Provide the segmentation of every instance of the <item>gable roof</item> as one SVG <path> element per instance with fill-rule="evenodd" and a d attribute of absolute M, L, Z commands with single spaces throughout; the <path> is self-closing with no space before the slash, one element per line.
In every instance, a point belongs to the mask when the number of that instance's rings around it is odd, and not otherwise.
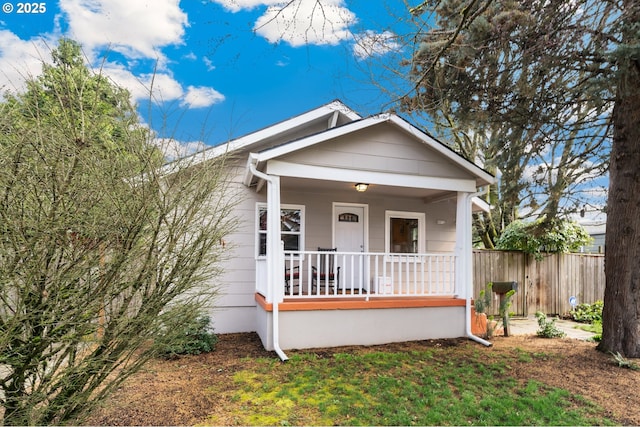
<path fill-rule="evenodd" d="M 206 149 L 202 151 L 170 163 L 165 166 L 163 172 L 170 175 L 177 165 L 184 162 L 190 166 L 230 153 L 248 149 L 255 145 L 262 145 L 271 140 L 283 139 L 315 123 L 326 123 L 326 128 L 334 127 L 347 122 L 361 119 L 361 116 L 337 99 L 321 106 L 295 116 L 229 141 Z"/>
<path fill-rule="evenodd" d="M 340 101 L 335 100 L 319 107 L 217 146 L 212 147 L 188 157 L 176 161 L 165 166 L 163 173 L 170 174 L 184 164 L 191 166 L 230 153 L 247 151 L 251 153 L 247 162 L 252 162 L 258 169 L 261 163 L 343 136 L 384 123 L 389 123 L 399 130 L 411 136 L 450 161 L 458 167 L 474 176 L 480 186 L 495 182 L 495 178 L 488 172 L 458 154 L 449 147 L 395 114 L 384 113 L 363 118 Z M 250 182 L 252 175 L 248 166 L 244 184 Z M 315 133 L 303 132 L 311 129 L 316 129 Z"/>
<path fill-rule="evenodd" d="M 412 136 L 459 167 L 488 184 L 495 182 L 495 177 L 472 162 L 459 155 L 449 147 L 395 114 L 384 113 L 347 123 L 341 126 L 330 128 L 324 131 L 295 140 L 264 150 L 252 155 L 253 160 L 256 165 L 323 142 L 383 123 L 390 123 L 405 133 Z"/>

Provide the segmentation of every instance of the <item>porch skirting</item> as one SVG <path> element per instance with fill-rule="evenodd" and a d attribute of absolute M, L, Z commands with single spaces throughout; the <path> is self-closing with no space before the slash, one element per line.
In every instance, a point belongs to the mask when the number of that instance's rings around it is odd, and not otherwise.
<path fill-rule="evenodd" d="M 283 350 L 342 346 L 353 345 L 371 345 L 429 339 L 454 338 L 465 336 L 465 300 L 456 298 L 430 297 L 376 298 L 368 301 L 360 299 L 286 301 L 279 304 L 279 336 L 280 346 Z M 273 306 L 265 301 L 261 294 L 256 293 L 257 331 L 265 348 L 274 351 L 273 334 Z"/>

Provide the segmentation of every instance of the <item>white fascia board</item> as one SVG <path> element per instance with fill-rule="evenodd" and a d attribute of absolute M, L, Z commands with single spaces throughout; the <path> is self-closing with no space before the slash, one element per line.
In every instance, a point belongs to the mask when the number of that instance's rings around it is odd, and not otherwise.
<path fill-rule="evenodd" d="M 491 184 L 496 183 L 496 178 L 473 163 L 467 160 L 447 147 L 444 146 L 439 142 L 435 140 L 428 135 L 398 116 L 392 115 L 388 119 L 406 132 L 419 139 L 436 151 L 479 178 Z"/>
<path fill-rule="evenodd" d="M 337 111 L 341 112 L 356 121 L 361 117 L 337 100 L 331 103 L 308 112 L 268 127 L 245 136 L 231 142 L 233 145 L 233 151 L 250 146 L 265 139 L 274 137 L 293 128 L 301 127 L 307 123 L 325 117 L 329 120 L 333 113 Z"/>
<path fill-rule="evenodd" d="M 245 173 L 243 179 L 243 184 L 248 187 L 251 183 L 253 176 L 254 176 L 251 170 L 250 164 L 252 163 L 256 164 L 254 160 L 254 153 L 250 153 L 250 154 L 247 160 L 246 165 Z"/>
<path fill-rule="evenodd" d="M 359 114 L 354 111 L 340 101 L 335 100 L 325 105 L 327 106 L 324 106 L 332 111 L 338 112 L 343 114 L 353 121 L 358 120 L 362 118 Z"/>
<path fill-rule="evenodd" d="M 267 161 L 266 173 L 272 175 L 344 182 L 365 182 L 369 184 L 386 185 L 391 186 L 467 192 L 476 192 L 475 179 L 462 179 L 431 177 L 415 175 L 407 175 L 370 171 L 364 171 L 299 164 L 275 160 Z"/>
<path fill-rule="evenodd" d="M 473 211 L 475 212 L 479 210 L 486 212 L 484 213 L 489 213 L 491 209 L 491 205 L 484 200 L 479 197 L 475 196 L 473 197 L 472 198 L 472 203 L 474 207 Z"/>

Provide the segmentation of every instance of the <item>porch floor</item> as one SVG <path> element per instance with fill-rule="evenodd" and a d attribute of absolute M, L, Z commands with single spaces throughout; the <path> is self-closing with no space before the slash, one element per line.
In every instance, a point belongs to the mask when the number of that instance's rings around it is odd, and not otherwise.
<path fill-rule="evenodd" d="M 467 300 L 451 296 L 379 296 L 365 300 L 362 296 L 334 298 L 330 296 L 323 296 L 312 299 L 290 299 L 285 296 L 285 300 L 278 304 L 279 311 L 293 311 L 365 309 L 396 308 L 442 307 L 464 307 Z M 255 293 L 255 300 L 265 311 L 269 312 L 273 311 L 273 304 L 267 302 L 264 296 L 259 293 Z"/>

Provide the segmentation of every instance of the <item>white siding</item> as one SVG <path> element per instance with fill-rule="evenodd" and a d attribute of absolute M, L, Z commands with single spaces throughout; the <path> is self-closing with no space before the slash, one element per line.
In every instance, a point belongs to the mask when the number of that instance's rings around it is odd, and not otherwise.
<path fill-rule="evenodd" d="M 388 123 L 382 123 L 370 128 L 365 129 L 285 156 L 281 159 L 294 163 L 318 166 L 328 166 L 346 169 L 352 169 L 383 172 L 393 172 L 412 175 L 446 178 L 475 179 L 469 173 L 456 166 L 442 155 L 406 134 L 400 132 Z"/>
<path fill-rule="evenodd" d="M 332 202 L 369 204 L 369 251 L 384 252 L 384 223 L 386 210 L 417 212 L 424 212 L 426 216 L 426 242 L 425 246 L 428 252 L 452 251 L 455 244 L 455 212 L 456 208 L 455 199 L 443 202 L 426 204 L 421 200 L 417 200 L 413 198 L 391 197 L 382 198 L 354 192 L 316 192 L 282 191 L 282 203 L 300 204 L 306 206 L 306 225 L 305 250 L 315 250 L 319 247 L 329 247 L 333 244 L 331 232 L 332 228 Z M 445 219 L 445 224 L 437 224 L 438 219 Z"/>
<path fill-rule="evenodd" d="M 217 280 L 219 295 L 213 303 L 214 307 L 209 312 L 215 332 L 220 333 L 245 332 L 256 331 L 255 308 L 255 217 L 255 207 L 257 202 L 265 202 L 265 194 L 256 194 L 253 188 L 246 188 L 243 184 L 245 157 L 237 161 L 239 167 L 235 168 L 235 174 L 232 178 L 234 183 L 238 187 L 240 200 L 234 211 L 239 222 L 237 230 L 224 239 L 229 251 L 226 260 L 222 263 L 223 273 Z"/>

